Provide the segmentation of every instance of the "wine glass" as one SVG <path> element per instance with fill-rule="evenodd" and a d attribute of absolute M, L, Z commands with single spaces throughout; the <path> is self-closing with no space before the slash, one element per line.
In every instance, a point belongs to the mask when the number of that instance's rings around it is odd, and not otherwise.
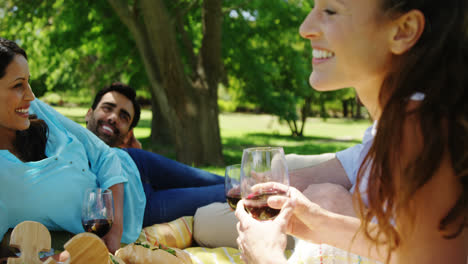
<path fill-rule="evenodd" d="M 233 210 L 235 210 L 238 202 L 241 198 L 240 184 L 240 180 L 241 164 L 235 164 L 233 165 L 227 166 L 225 172 L 225 191 L 227 202 L 232 209 Z"/>
<path fill-rule="evenodd" d="M 274 219 L 279 214 L 280 210 L 271 208 L 267 204 L 268 197 L 276 195 L 287 196 L 287 191 L 271 188 L 253 188 L 256 184 L 270 182 L 277 182 L 289 186 L 289 176 L 284 152 L 282 147 L 258 147 L 252 148 L 244 149 L 242 158 L 241 171 L 241 196 L 243 200 L 245 208 L 250 214 L 254 218 L 261 221 Z"/>
<path fill-rule="evenodd" d="M 82 224 L 85 231 L 93 233 L 102 238 L 102 237 L 108 233 L 111 228 L 114 218 L 114 207 L 112 191 L 110 190 L 105 190 L 98 188 L 94 189 L 87 189 L 84 198 L 82 208 Z"/>

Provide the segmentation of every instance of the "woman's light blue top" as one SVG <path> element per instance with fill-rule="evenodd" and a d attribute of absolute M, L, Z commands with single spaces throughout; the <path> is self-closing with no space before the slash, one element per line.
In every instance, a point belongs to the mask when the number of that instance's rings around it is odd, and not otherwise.
<path fill-rule="evenodd" d="M 49 131 L 46 149 L 47 158 L 36 162 L 23 162 L 6 150 L 0 150 L 0 238 L 4 235 L 7 228 L 13 228 L 21 222 L 26 220 L 37 221 L 43 224 L 50 230 L 65 230 L 76 234 L 84 231 L 81 221 L 81 210 L 84 193 L 87 188 L 102 188 L 106 189 L 118 183 L 124 183 L 124 223 L 122 243 L 131 243 L 137 239 L 142 228 L 144 211 L 146 200 L 138 169 L 128 153 L 120 149 L 108 147 L 105 143 L 85 128 L 65 117 L 46 104 L 36 99 L 31 103 L 30 112 L 35 114 L 47 123 Z"/>

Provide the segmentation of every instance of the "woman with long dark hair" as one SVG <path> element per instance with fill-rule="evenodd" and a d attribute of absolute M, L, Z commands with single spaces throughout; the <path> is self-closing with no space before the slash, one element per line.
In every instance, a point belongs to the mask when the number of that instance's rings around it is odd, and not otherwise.
<path fill-rule="evenodd" d="M 374 120 L 373 141 L 361 151 L 360 168 L 354 193 L 360 219 L 331 213 L 310 202 L 297 189 L 289 188 L 290 198 L 272 197 L 268 202 L 271 207 L 283 209 L 274 221 L 260 223 L 255 221 L 245 213 L 242 202 L 238 204 L 236 214 L 240 221 L 238 225 L 239 236 L 238 243 L 245 261 L 255 263 L 281 263 L 286 261 L 282 253 L 285 233 L 316 243 L 325 243 L 357 254 L 392 263 L 466 263 L 468 248 L 468 97 L 468 2 L 464 0 L 447 0 L 443 2 L 431 0 L 315 0 L 315 6 L 301 26 L 299 33 L 312 44 L 314 69 L 309 80 L 312 87 L 321 91 L 333 90 L 353 86 Z M 263 240 L 259 244 L 259 234 L 268 234 Z M 275 188 L 288 188 L 275 183 Z"/>

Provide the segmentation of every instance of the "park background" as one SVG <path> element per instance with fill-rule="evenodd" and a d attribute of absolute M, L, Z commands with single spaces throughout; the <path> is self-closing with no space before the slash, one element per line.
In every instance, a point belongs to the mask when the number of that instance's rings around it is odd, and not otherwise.
<path fill-rule="evenodd" d="M 27 51 L 31 75 L 31 85 L 36 96 L 77 122 L 84 124 L 84 116 L 96 91 L 115 81 L 126 83 L 136 89 L 139 100 L 144 108 L 141 121 L 135 131 L 136 136 L 143 144 L 143 148 L 223 175 L 224 165 L 239 163 L 244 148 L 255 146 L 283 146 L 286 153 L 313 154 L 338 151 L 358 143 L 370 121 L 366 110 L 359 104 L 353 88 L 330 92 L 317 92 L 309 86 L 308 79 L 311 69 L 312 52 L 309 41 L 299 37 L 298 28 L 313 6 L 313 1 L 298 0 L 24 0 L 0 0 L 0 37 L 14 40 Z"/>

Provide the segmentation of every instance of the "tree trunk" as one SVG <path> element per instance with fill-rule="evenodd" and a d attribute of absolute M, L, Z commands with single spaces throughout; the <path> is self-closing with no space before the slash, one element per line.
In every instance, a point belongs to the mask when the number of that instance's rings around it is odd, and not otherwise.
<path fill-rule="evenodd" d="M 164 131 L 171 131 L 174 139 L 177 160 L 190 165 L 222 165 L 223 163 L 218 117 L 217 94 L 217 86 L 219 82 L 222 62 L 221 57 L 221 0 L 205 0 L 203 6 L 204 34 L 195 77 L 190 79 L 185 70 L 176 37 L 174 21 L 171 17 L 162 0 L 142 0 L 137 2 L 140 6 L 131 8 L 125 0 L 109 0 L 121 19 L 127 26 L 134 37 L 143 60 L 151 85 L 154 109 L 153 113 L 157 115 L 154 120 L 163 120 L 163 124 L 155 122 L 151 125 L 153 129 L 161 129 L 160 125 L 170 127 Z M 142 18 L 136 15 L 141 12 Z"/>
<path fill-rule="evenodd" d="M 321 96 L 319 100 L 320 106 L 320 116 L 321 118 L 326 120 L 328 118 L 328 114 L 326 110 L 325 103 L 325 101 Z"/>
<path fill-rule="evenodd" d="M 155 100 L 156 96 L 153 96 L 151 102 L 152 100 L 152 110 L 151 133 L 151 141 L 153 144 L 169 146 L 174 146 L 175 139 L 173 134 L 170 128 L 171 126 L 169 120 L 166 120 L 165 116 L 163 115 L 157 100 Z"/>
<path fill-rule="evenodd" d="M 294 137 L 297 135 L 297 132 L 294 127 L 296 127 L 293 124 L 293 120 L 286 120 L 287 123 L 289 127 L 291 132 L 291 136 Z"/>
<path fill-rule="evenodd" d="M 301 122 L 302 120 L 301 128 L 299 133 L 299 137 L 302 137 L 304 133 L 305 124 L 307 119 L 310 114 L 311 105 L 312 101 L 312 96 L 306 96 L 304 104 L 301 110 Z"/>
<path fill-rule="evenodd" d="M 361 112 L 362 104 L 358 96 L 356 96 L 356 100 L 355 102 L 356 108 L 355 119 L 362 119 L 363 117 Z"/>
<path fill-rule="evenodd" d="M 348 105 L 349 101 L 348 100 L 350 99 L 344 99 L 346 100 L 342 100 L 343 118 L 344 116 L 344 118 L 348 117 Z"/>

